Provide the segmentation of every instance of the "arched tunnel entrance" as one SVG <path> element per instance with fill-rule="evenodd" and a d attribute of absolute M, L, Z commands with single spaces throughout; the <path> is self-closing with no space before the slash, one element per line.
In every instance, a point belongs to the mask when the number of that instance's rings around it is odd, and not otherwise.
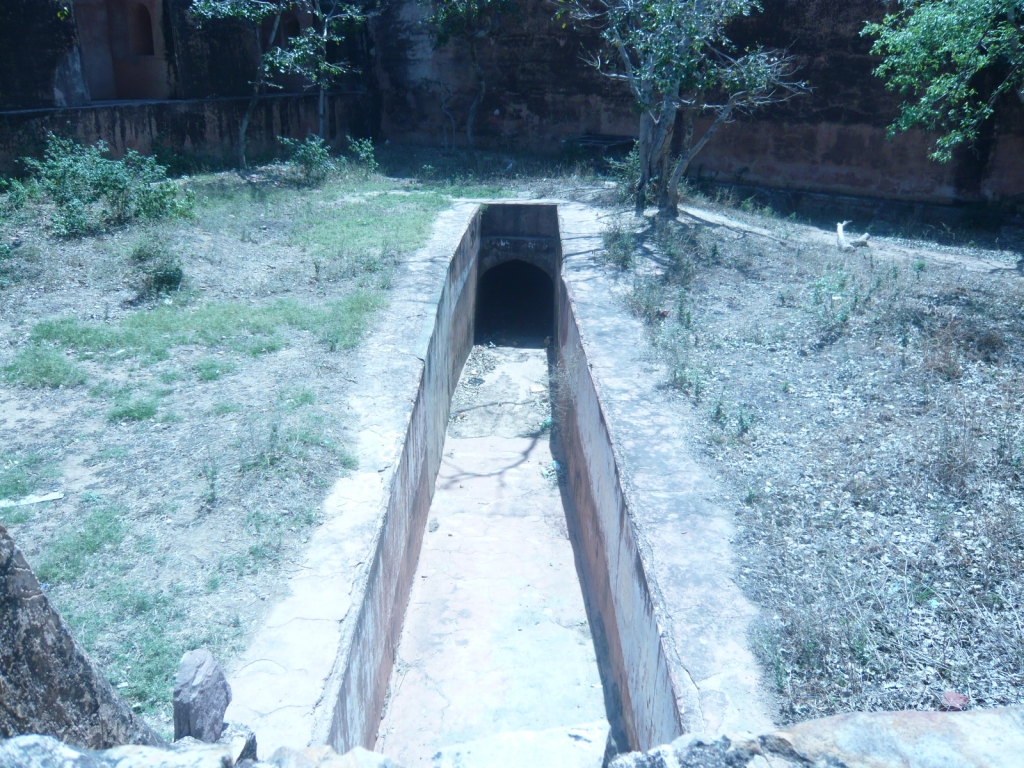
<path fill-rule="evenodd" d="M 515 259 L 494 266 L 481 275 L 478 286 L 475 343 L 532 348 L 542 348 L 546 338 L 552 337 L 554 325 L 554 287 L 551 278 L 540 268 L 521 260 Z"/>

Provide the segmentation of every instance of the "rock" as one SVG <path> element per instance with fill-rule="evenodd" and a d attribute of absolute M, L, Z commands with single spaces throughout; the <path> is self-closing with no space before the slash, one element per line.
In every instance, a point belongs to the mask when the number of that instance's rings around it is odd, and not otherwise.
<path fill-rule="evenodd" d="M 257 760 L 257 745 L 255 733 L 249 727 L 236 723 L 226 722 L 217 744 L 228 744 L 231 748 L 231 753 L 236 764 L 244 760 Z"/>
<path fill-rule="evenodd" d="M 685 735 L 672 743 L 647 752 L 621 755 L 611 761 L 608 768 L 663 768 L 667 766 L 690 768 L 879 768 L 1019 768 L 1024 750 L 1024 706 L 964 712 L 900 712 L 854 713 L 804 722 L 779 731 L 758 736 L 716 736 Z"/>
<path fill-rule="evenodd" d="M 187 652 L 182 658 L 176 677 L 173 698 L 174 741 L 189 736 L 206 743 L 216 743 L 220 737 L 224 726 L 224 714 L 231 701 L 231 688 L 222 669 L 210 652 L 204 648 Z"/>
<path fill-rule="evenodd" d="M 357 747 L 342 755 L 338 755 L 333 749 L 327 746 L 315 746 L 300 750 L 282 747 L 275 751 L 268 763 L 275 768 L 399 768 L 395 763 L 381 754 Z"/>
<path fill-rule="evenodd" d="M 25 559 L 4 527 L 0 525 L 0 738 L 29 734 L 49 735 L 73 745 L 93 749 L 100 749 L 129 743 L 163 745 L 164 741 L 131 711 L 78 644 L 56 610 L 52 607 Z"/>
<path fill-rule="evenodd" d="M 0 765 L 4 768 L 233 768 L 229 745 L 211 745 L 199 743 L 186 749 L 170 750 L 158 747 L 133 745 L 122 746 L 99 752 L 77 749 L 48 736 L 26 735 L 0 742 Z"/>

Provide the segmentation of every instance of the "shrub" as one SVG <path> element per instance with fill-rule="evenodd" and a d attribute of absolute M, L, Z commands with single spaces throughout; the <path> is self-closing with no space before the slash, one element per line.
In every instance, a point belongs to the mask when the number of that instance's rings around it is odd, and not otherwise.
<path fill-rule="evenodd" d="M 603 240 L 604 250 L 603 261 L 620 269 L 627 270 L 633 266 L 635 258 L 635 252 L 638 246 L 638 237 L 632 230 L 621 224 L 617 224 L 603 233 Z"/>
<path fill-rule="evenodd" d="M 178 256 L 157 240 L 147 239 L 135 247 L 130 254 L 130 260 L 138 265 L 143 274 L 143 278 L 139 293 L 140 297 L 155 296 L 180 290 L 184 277 L 184 272 Z"/>
<path fill-rule="evenodd" d="M 104 157 L 109 148 L 102 140 L 91 146 L 83 146 L 69 139 L 62 139 L 50 134 L 43 159 L 23 158 L 23 162 L 44 195 L 50 199 L 55 209 L 52 220 L 53 231 L 60 236 L 80 236 L 109 226 L 122 224 L 138 219 L 152 219 L 189 213 L 194 202 L 194 195 L 188 194 L 179 199 L 177 186 L 166 177 L 166 168 L 155 161 L 130 149 L 121 161 Z"/>
<path fill-rule="evenodd" d="M 27 185 L 16 179 L 10 180 L 0 180 L 0 191 L 6 190 L 7 196 L 1 209 L 5 213 L 18 210 L 24 207 L 30 197 L 32 197 L 37 191 L 32 184 Z"/>
<path fill-rule="evenodd" d="M 636 192 L 640 177 L 640 158 L 638 146 L 635 145 L 623 160 L 609 160 L 611 175 L 617 183 L 617 196 L 622 203 L 630 203 L 635 202 Z M 648 202 L 652 199 L 649 191 L 646 196 Z"/>
<path fill-rule="evenodd" d="M 348 143 L 350 152 L 355 156 L 355 163 L 364 169 L 367 174 L 373 173 L 378 169 L 379 165 L 375 157 L 375 152 L 372 141 L 368 138 L 360 139 L 353 139 L 350 135 L 346 137 Z"/>
<path fill-rule="evenodd" d="M 285 148 L 291 152 L 289 164 L 299 169 L 302 175 L 304 183 L 310 186 L 316 186 L 324 182 L 334 169 L 334 164 L 331 159 L 328 147 L 322 138 L 312 136 L 301 142 L 293 139 L 282 138 L 281 141 Z"/>

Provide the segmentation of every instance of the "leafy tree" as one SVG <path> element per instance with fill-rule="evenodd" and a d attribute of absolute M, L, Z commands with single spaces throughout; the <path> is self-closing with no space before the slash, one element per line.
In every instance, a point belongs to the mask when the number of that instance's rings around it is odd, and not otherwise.
<path fill-rule="evenodd" d="M 599 29 L 606 47 L 593 56 L 591 63 L 608 76 L 626 82 L 641 111 L 638 142 L 639 176 L 635 191 L 637 212 L 642 214 L 653 184 L 659 209 L 668 215 L 677 212 L 680 182 L 693 159 L 721 127 L 739 114 L 785 99 L 804 90 L 803 84 L 789 79 L 793 70 L 792 59 L 783 52 L 760 48 L 739 52 L 728 38 L 728 23 L 759 9 L 758 0 L 561 0 L 560 15 Z M 672 144 L 678 114 L 682 115 L 681 152 L 673 157 Z M 714 119 L 702 133 L 695 135 L 696 120 L 707 114 Z"/>
<path fill-rule="evenodd" d="M 318 89 L 318 136 L 324 138 L 326 92 L 343 75 L 353 70 L 349 63 L 332 61 L 333 48 L 342 42 L 347 26 L 365 19 L 362 8 L 355 3 L 338 0 L 192 0 L 192 11 L 201 19 L 224 18 L 240 20 L 252 25 L 260 55 L 256 77 L 251 81 L 252 95 L 240 127 L 239 148 L 241 167 L 246 168 L 245 152 L 247 128 L 259 97 L 267 87 L 280 87 L 271 80 L 275 74 L 300 74 L 310 87 Z M 310 16 L 314 22 L 299 35 L 285 40 L 281 46 L 275 42 L 283 13 L 290 12 Z M 272 19 L 269 50 L 263 51 L 261 32 L 264 22 Z"/>
<path fill-rule="evenodd" d="M 471 151 L 474 147 L 474 128 L 477 111 L 486 93 L 486 83 L 479 59 L 478 45 L 480 41 L 494 34 L 499 27 L 503 15 L 507 15 L 515 9 L 514 0 L 433 0 L 430 12 L 426 19 L 436 48 L 444 47 L 455 38 L 465 41 L 469 49 L 471 64 L 477 84 L 476 92 L 467 114 L 466 129 L 467 144 Z"/>
<path fill-rule="evenodd" d="M 877 37 L 872 51 L 885 59 L 874 72 L 886 80 L 886 86 L 904 96 L 899 116 L 890 128 L 890 135 L 917 127 L 940 132 L 931 157 L 941 162 L 949 161 L 955 147 L 976 142 L 982 125 L 993 115 L 999 98 L 1010 92 L 1020 93 L 1024 87 L 1024 0 L 898 0 L 899 8 L 878 23 L 866 25 L 863 34 Z"/>
<path fill-rule="evenodd" d="M 220 18 L 225 18 L 248 22 L 252 27 L 260 58 L 255 78 L 251 81 L 252 91 L 251 96 L 239 128 L 238 148 L 240 168 L 247 169 L 246 150 L 246 138 L 248 126 L 260 95 L 264 93 L 267 87 L 277 87 L 270 81 L 275 70 L 267 53 L 263 49 L 261 29 L 265 19 L 272 19 L 272 29 L 269 37 L 272 46 L 280 26 L 281 15 L 291 7 L 291 0 L 193 0 L 191 10 L 201 20 Z"/>

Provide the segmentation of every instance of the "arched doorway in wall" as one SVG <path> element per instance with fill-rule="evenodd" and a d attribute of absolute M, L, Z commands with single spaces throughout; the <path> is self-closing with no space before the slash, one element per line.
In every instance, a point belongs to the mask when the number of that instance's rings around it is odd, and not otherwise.
<path fill-rule="evenodd" d="M 132 56 L 155 56 L 155 50 L 152 17 L 146 6 L 141 3 L 134 3 L 129 6 L 128 14 L 129 26 L 129 39 Z"/>
<path fill-rule="evenodd" d="M 491 342 L 500 346 L 543 347 L 546 338 L 552 336 L 554 327 L 554 285 L 548 274 L 538 267 L 521 260 L 515 259 L 496 265 L 481 275 L 478 284 L 475 336 L 476 344 Z"/>
<path fill-rule="evenodd" d="M 164 0 L 74 0 L 84 67 L 92 101 L 139 99 L 165 99 L 170 97 L 171 90 L 162 25 Z"/>

